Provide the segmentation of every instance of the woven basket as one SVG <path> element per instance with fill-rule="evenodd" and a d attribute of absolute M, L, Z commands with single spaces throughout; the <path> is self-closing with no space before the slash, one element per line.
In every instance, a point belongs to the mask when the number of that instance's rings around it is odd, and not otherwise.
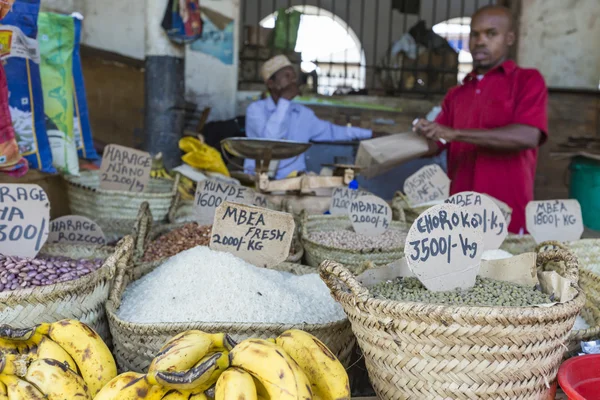
<path fill-rule="evenodd" d="M 410 206 L 406 196 L 401 191 L 397 191 L 392 201 L 392 205 L 393 219 L 396 221 L 405 221 L 408 225 L 412 225 L 419 216 L 433 206 L 414 207 L 414 208 Z"/>
<path fill-rule="evenodd" d="M 128 371 L 145 372 L 151 361 L 163 345 L 172 337 L 187 330 L 196 329 L 211 333 L 227 332 L 237 341 L 252 337 L 261 338 L 272 338 L 289 329 L 299 329 L 309 332 L 324 342 L 343 364 L 347 366 L 356 342 L 349 323 L 347 319 L 325 324 L 222 323 L 218 322 L 210 323 L 205 322 L 191 323 L 163 323 L 149 324 L 131 323 L 120 319 L 117 314 L 124 291 L 129 283 L 138 279 L 150 272 L 160 265 L 161 261 L 153 263 L 136 266 L 129 271 L 120 270 L 116 278 L 106 308 L 114 345 L 113 353 L 121 371 Z M 290 272 L 299 275 L 314 273 L 314 269 L 296 264 L 284 263 L 273 269 Z"/>
<path fill-rule="evenodd" d="M 537 243 L 531 235 L 519 235 L 509 234 L 505 240 L 500 247 L 500 249 L 504 250 L 514 255 L 518 255 L 529 252 L 535 252 L 536 250 Z"/>
<path fill-rule="evenodd" d="M 85 216 L 95 220 L 111 220 L 115 219 L 126 220 L 135 220 L 142 202 L 147 201 L 154 217 L 156 222 L 166 220 L 176 196 L 179 179 L 179 175 L 173 180 L 151 179 L 146 192 L 139 193 L 107 190 L 99 189 L 99 173 L 95 171 L 83 171 L 79 177 L 73 176 L 66 177 L 67 183 L 67 190 L 72 214 Z"/>
<path fill-rule="evenodd" d="M 352 224 L 348 218 L 343 216 L 333 216 L 311 215 L 309 216 L 305 214 L 301 226 L 301 238 L 305 253 L 306 262 L 310 266 L 317 268 L 325 260 L 335 260 L 345 264 L 353 273 L 358 275 L 363 271 L 367 261 L 371 262 L 375 265 L 386 265 L 403 257 L 404 255 L 404 243 L 397 248 L 385 249 L 351 250 L 327 246 L 316 242 L 310 239 L 309 234 L 315 231 L 331 231 L 351 228 Z M 390 228 L 400 230 L 407 231 L 406 225 L 401 222 L 395 221 L 391 223 Z"/>
<path fill-rule="evenodd" d="M 43 322 L 53 322 L 64 319 L 78 319 L 93 327 L 108 344 L 110 344 L 110 333 L 105 313 L 104 306 L 109 294 L 109 290 L 117 267 L 125 264 L 133 248 L 133 241 L 131 237 L 126 237 L 115 249 L 105 247 L 57 244 L 47 245 L 42 248 L 40 254 L 51 256 L 62 256 L 78 259 L 105 258 L 104 264 L 101 268 L 76 280 L 45 286 L 0 293 L 0 324 L 6 324 L 19 328 L 27 328 Z"/>
<path fill-rule="evenodd" d="M 368 292 L 343 265 L 327 261 L 320 266 L 320 275 L 331 290 L 333 296 L 345 309 L 363 354 L 372 384 L 380 399 L 455 399 L 459 400 L 486 399 L 543 399 L 550 391 L 563 357 L 564 345 L 577 315 L 585 304 L 585 295 L 580 291 L 573 300 L 549 307 L 478 307 L 450 306 L 382 300 L 372 298 Z M 565 261 L 566 276 L 577 278 L 577 260 L 569 252 L 555 250 L 538 254 L 538 265 L 542 267 L 550 262 Z"/>
<path fill-rule="evenodd" d="M 589 265 L 598 263 L 598 252 L 600 249 L 600 240 L 596 239 L 584 239 L 577 241 L 564 244 L 552 241 L 540 244 L 535 250 L 539 251 L 550 248 L 556 248 L 570 251 L 577 257 L 579 265 L 579 285 L 586 296 L 586 303 L 580 314 L 590 327 L 587 329 L 572 331 L 567 345 L 568 349 L 568 356 L 576 356 L 580 349 L 580 342 L 596 340 L 600 339 L 600 275 L 587 269 Z"/>

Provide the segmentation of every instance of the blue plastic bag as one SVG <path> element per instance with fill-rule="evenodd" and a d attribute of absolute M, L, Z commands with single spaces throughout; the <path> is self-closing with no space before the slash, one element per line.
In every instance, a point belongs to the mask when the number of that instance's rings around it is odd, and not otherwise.
<path fill-rule="evenodd" d="M 2 20 L 0 29 L 11 29 L 13 37 L 11 55 L 17 47 L 21 50 L 19 55 L 6 58 L 4 67 L 7 77 L 9 93 L 9 106 L 13 125 L 21 154 L 27 159 L 31 168 L 50 173 L 56 172 L 52 164 L 52 154 L 46 130 L 42 89 L 39 65 L 39 49 L 37 45 L 37 22 L 41 0 L 17 0 L 14 4 L 11 12 Z"/>
<path fill-rule="evenodd" d="M 75 45 L 73 53 L 73 69 L 74 91 L 75 108 L 74 119 L 74 134 L 79 157 L 87 160 L 94 161 L 100 159 L 94 147 L 85 88 L 85 84 L 80 54 L 80 49 L 82 22 L 83 17 L 76 13 L 72 15 L 75 26 Z"/>
<path fill-rule="evenodd" d="M 202 21 L 200 8 L 198 0 L 169 0 L 162 23 L 162 26 L 170 40 L 179 44 L 189 44 L 201 37 L 202 33 Z"/>

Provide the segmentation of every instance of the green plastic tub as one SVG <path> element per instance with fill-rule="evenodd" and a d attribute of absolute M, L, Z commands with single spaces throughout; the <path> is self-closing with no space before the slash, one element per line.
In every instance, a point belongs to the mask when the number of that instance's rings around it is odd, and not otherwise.
<path fill-rule="evenodd" d="M 600 161 L 595 160 L 583 157 L 576 157 L 572 159 L 569 167 L 571 172 L 570 185 L 570 197 L 578 200 L 581 205 L 584 225 L 588 228 L 595 230 L 600 230 Z"/>

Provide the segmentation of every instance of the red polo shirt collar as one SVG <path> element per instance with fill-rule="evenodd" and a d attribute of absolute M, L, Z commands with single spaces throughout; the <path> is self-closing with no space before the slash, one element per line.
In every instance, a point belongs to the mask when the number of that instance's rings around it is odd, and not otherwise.
<path fill-rule="evenodd" d="M 486 75 L 491 74 L 497 72 L 503 72 L 508 75 L 515 71 L 517 67 L 516 63 L 512 60 L 506 60 L 501 64 L 495 67 L 486 73 Z M 463 79 L 463 83 L 476 79 L 477 75 L 473 70 Z"/>

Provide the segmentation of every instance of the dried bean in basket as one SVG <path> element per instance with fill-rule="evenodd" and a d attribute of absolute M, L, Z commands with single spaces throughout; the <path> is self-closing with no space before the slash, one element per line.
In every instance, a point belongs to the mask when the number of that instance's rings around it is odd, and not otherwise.
<path fill-rule="evenodd" d="M 341 229 L 330 231 L 316 231 L 309 233 L 309 238 L 313 241 L 326 246 L 335 248 L 351 250 L 382 249 L 390 249 L 403 247 L 407 233 L 396 229 L 390 229 L 378 236 L 368 236 L 357 233 L 350 229 Z"/>
<path fill-rule="evenodd" d="M 76 260 L 60 256 L 54 257 L 40 256 L 34 259 L 0 255 L 0 292 L 54 284 L 77 279 L 99 269 L 103 263 L 103 259 L 86 259 Z"/>
<path fill-rule="evenodd" d="M 161 236 L 149 244 L 143 256 L 143 261 L 149 262 L 173 256 L 183 251 L 199 246 L 208 246 L 210 242 L 212 226 L 202 226 L 195 223 L 188 223 Z"/>

